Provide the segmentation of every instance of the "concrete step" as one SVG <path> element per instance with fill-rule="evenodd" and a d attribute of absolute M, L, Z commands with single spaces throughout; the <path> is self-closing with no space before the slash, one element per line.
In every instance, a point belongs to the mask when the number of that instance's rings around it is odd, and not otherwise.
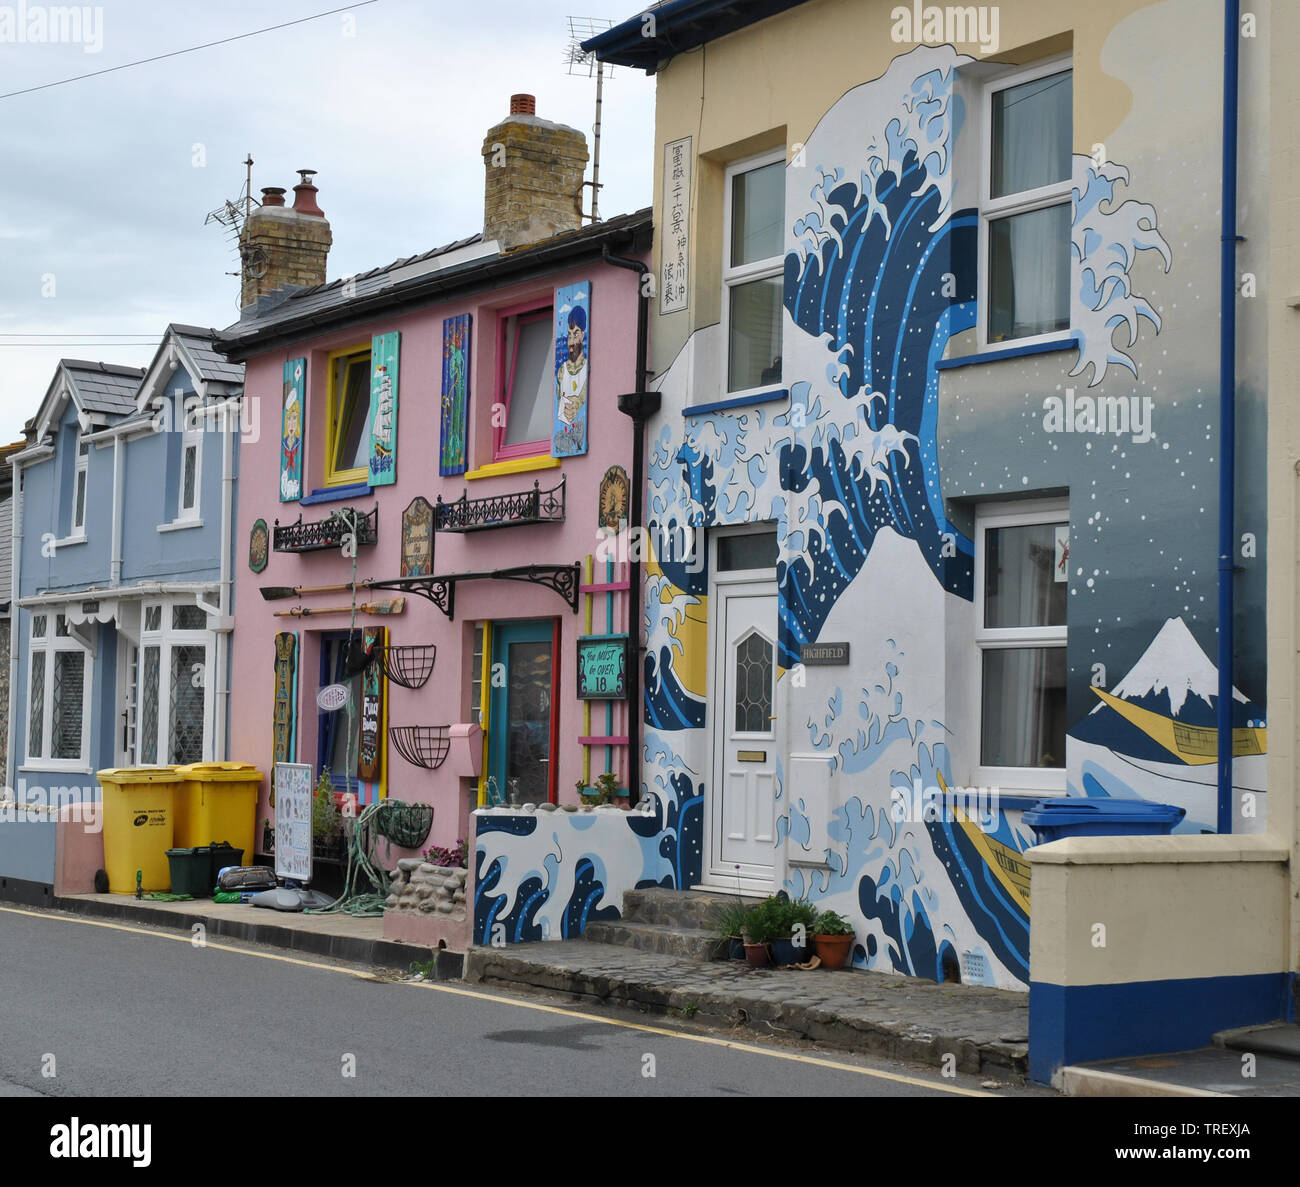
<path fill-rule="evenodd" d="M 1268 1055 L 1285 1059 L 1300 1060 L 1300 1025 L 1277 1022 L 1265 1025 L 1248 1027 L 1221 1032 L 1213 1036 L 1213 1045 L 1235 1051 Z"/>
<path fill-rule="evenodd" d="M 735 904 L 734 896 L 702 892 L 655 889 L 628 891 L 624 892 L 622 913 L 625 922 L 654 924 L 707 932 L 713 932 L 715 915 L 719 909 Z"/>
<path fill-rule="evenodd" d="M 680 928 L 674 925 L 630 922 L 590 922 L 584 932 L 584 939 L 592 942 L 616 945 L 641 951 L 704 960 L 716 960 L 720 942 L 710 931 L 692 928 Z"/>
<path fill-rule="evenodd" d="M 771 969 L 751 970 L 741 961 L 706 962 L 581 939 L 472 948 L 466 955 L 464 978 L 470 984 L 527 986 L 646 1013 L 685 1014 L 707 1025 L 751 1028 L 763 1036 L 815 1041 L 836 1048 L 944 1067 L 954 1064 L 957 1071 L 1023 1078 L 1027 1069 L 1028 995 L 974 986 L 945 985 L 889 974 L 849 970 L 800 972 Z"/>

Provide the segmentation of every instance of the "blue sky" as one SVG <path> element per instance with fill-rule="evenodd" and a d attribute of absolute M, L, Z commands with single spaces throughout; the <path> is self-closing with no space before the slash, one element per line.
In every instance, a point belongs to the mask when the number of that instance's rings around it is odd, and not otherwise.
<path fill-rule="evenodd" d="M 206 213 L 241 191 L 246 155 L 254 157 L 254 187 L 295 184 L 297 168 L 316 169 L 319 201 L 334 229 L 329 278 L 364 271 L 482 229 L 483 134 L 506 114 L 512 92 L 534 93 L 539 116 L 589 131 L 594 117 L 595 80 L 565 71 L 569 15 L 624 20 L 637 8 L 626 0 L 487 0 L 466 4 L 427 0 L 381 0 L 351 12 L 60 87 L 0 100 L 0 441 L 15 440 L 38 405 L 60 356 L 146 366 L 168 321 L 223 327 L 238 317 L 237 260 L 220 227 L 203 225 Z M 0 0 L 0 94 L 290 21 L 339 7 L 343 0 L 104 0 L 86 30 L 102 34 L 102 46 L 6 41 L 4 9 L 16 15 L 23 0 Z M 619 68 L 605 88 L 601 213 L 609 216 L 649 205 L 653 154 L 653 79 Z M 151 342 L 107 345 L 107 334 L 143 334 Z"/>

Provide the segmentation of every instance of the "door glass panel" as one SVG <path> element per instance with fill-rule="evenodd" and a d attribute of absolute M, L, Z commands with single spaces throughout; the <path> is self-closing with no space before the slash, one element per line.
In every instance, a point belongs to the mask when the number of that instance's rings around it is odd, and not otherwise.
<path fill-rule="evenodd" d="M 773 649 L 771 644 L 759 634 L 753 632 L 737 646 L 735 656 L 735 732 L 764 733 L 769 732 L 772 713 L 772 689 Z"/>
<path fill-rule="evenodd" d="M 547 802 L 549 796 L 550 729 L 552 670 L 551 644 L 547 642 L 519 642 L 508 645 L 507 676 L 506 794 L 511 804 Z"/>
<path fill-rule="evenodd" d="M 171 649 L 169 727 L 170 763 L 179 764 L 198 762 L 202 759 L 205 708 L 204 679 L 205 647 L 201 646 L 177 647 Z"/>
<path fill-rule="evenodd" d="M 41 757 L 43 744 L 43 726 L 46 655 L 45 651 L 32 651 L 31 656 L 31 689 L 29 701 L 29 724 L 28 757 Z"/>
<path fill-rule="evenodd" d="M 143 663 L 141 697 L 141 727 L 140 761 L 144 766 L 157 764 L 159 711 L 160 648 L 156 646 L 148 646 L 143 649 Z"/>
<path fill-rule="evenodd" d="M 53 759 L 79 759 L 81 755 L 85 655 L 80 652 L 64 651 L 55 653 L 52 707 Z"/>
<path fill-rule="evenodd" d="M 720 572 L 744 570 L 764 570 L 776 567 L 778 555 L 777 532 L 767 532 L 722 536 L 718 542 L 718 568 Z"/>

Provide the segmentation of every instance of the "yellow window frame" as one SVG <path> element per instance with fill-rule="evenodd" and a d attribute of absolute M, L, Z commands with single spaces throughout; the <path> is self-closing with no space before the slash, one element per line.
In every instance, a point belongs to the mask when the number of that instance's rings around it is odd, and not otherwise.
<path fill-rule="evenodd" d="M 339 443 L 340 417 L 343 411 L 342 402 L 346 388 L 346 375 L 354 361 L 366 360 L 367 369 L 371 366 L 372 350 L 370 345 L 345 348 L 332 352 L 328 357 L 328 381 L 326 419 L 326 449 L 324 461 L 324 485 L 328 487 L 367 483 L 369 475 L 368 467 L 337 469 L 335 465 Z M 369 396 L 370 380 L 367 375 L 366 390 Z M 368 440 L 369 416 L 367 413 L 366 434 Z"/>

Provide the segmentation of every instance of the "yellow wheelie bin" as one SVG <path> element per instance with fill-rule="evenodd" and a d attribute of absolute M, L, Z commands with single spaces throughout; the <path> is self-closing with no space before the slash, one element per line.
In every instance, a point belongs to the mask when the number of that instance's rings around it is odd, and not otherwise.
<path fill-rule="evenodd" d="M 99 770 L 96 775 L 103 790 L 103 826 L 105 865 L 111 894 L 134 894 L 136 887 L 136 872 L 141 872 L 141 889 L 148 891 L 168 891 L 170 887 L 170 866 L 166 852 L 174 845 L 173 793 L 180 779 L 174 766 Z"/>
<path fill-rule="evenodd" d="M 187 848 L 228 842 L 233 848 L 243 850 L 245 864 L 252 864 L 255 851 L 255 834 L 259 786 L 265 776 L 255 765 L 236 762 L 190 764 L 177 768 L 179 782 L 175 795 L 175 846 Z"/>

